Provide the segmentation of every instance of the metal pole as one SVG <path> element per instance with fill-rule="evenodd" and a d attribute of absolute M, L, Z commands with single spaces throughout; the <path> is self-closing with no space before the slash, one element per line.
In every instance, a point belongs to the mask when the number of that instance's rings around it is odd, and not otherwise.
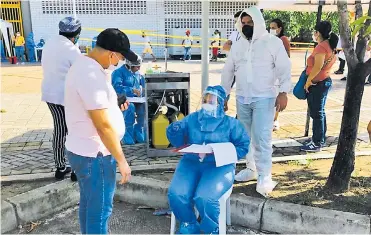
<path fill-rule="evenodd" d="M 319 0 L 318 6 L 317 19 L 316 21 L 318 24 L 321 20 L 323 5 L 325 4 L 325 0 Z"/>
<path fill-rule="evenodd" d="M 209 83 L 209 39 L 208 41 L 209 35 L 209 0 L 202 0 L 202 34 L 201 32 L 202 41 L 202 85 L 201 83 L 202 92 L 205 90 Z"/>
<path fill-rule="evenodd" d="M 165 71 L 164 72 L 168 71 L 167 70 L 167 48 L 164 48 L 164 52 L 165 62 Z"/>
<path fill-rule="evenodd" d="M 73 16 L 76 20 L 77 17 L 76 8 L 76 0 L 72 0 L 73 10 Z"/>

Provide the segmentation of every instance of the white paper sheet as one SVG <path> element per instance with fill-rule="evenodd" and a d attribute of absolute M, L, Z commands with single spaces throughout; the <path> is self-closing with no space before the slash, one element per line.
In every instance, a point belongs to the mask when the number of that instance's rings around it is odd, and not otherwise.
<path fill-rule="evenodd" d="M 226 143 L 222 143 L 208 144 L 212 149 L 214 154 L 216 163 L 216 167 L 218 167 L 231 164 L 237 162 L 237 154 L 235 146 L 232 143 L 228 142 Z"/>
<path fill-rule="evenodd" d="M 146 101 L 146 97 L 127 97 L 127 101 L 133 103 L 145 103 Z"/>
<path fill-rule="evenodd" d="M 193 144 L 185 148 L 178 151 L 179 152 L 184 153 L 188 153 L 205 154 L 212 153 L 213 151 L 211 147 L 212 146 L 207 145 L 203 145 Z"/>

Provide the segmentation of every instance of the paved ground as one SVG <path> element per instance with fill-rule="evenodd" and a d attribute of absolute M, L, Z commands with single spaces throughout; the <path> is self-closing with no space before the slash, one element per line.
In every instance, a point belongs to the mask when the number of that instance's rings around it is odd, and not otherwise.
<path fill-rule="evenodd" d="M 42 73 L 41 67 L 36 64 L 29 66 L 5 66 L 1 68 L 2 77 L 1 96 L 1 170 L 1 175 L 47 172 L 53 171 L 54 164 L 51 147 L 52 129 L 52 119 L 46 104 L 40 101 L 41 97 L 40 92 Z M 290 94 L 288 108 L 280 116 L 281 129 L 273 134 L 275 150 L 273 157 L 305 154 L 299 151 L 298 141 L 302 143 L 305 126 L 307 104 L 296 99 Z M 345 87 L 345 83 L 340 80 L 341 76 L 333 75 L 333 88 L 330 92 L 326 106 L 328 129 L 328 147 L 324 149 L 324 153 L 334 153 L 337 142 L 335 137 L 339 135 L 342 115 L 342 109 Z M 196 110 L 200 102 L 201 86 L 201 61 L 182 62 L 176 61 L 169 61 L 168 70 L 191 73 L 191 111 Z M 366 133 L 366 128 L 371 116 L 371 86 L 366 86 L 362 105 L 359 129 L 360 136 L 357 151 L 371 151 Z M 152 164 L 159 164 L 177 161 L 177 158 L 147 158 L 145 145 L 136 145 L 134 146 L 125 146 L 124 149 L 131 165 Z M 303 68 L 304 53 L 293 53 L 291 60 L 293 65 L 292 80 L 295 84 Z M 220 84 L 220 75 L 224 62 L 210 63 L 210 85 Z M 235 115 L 235 99 L 231 97 L 229 115 Z M 157 64 L 164 67 L 163 61 Z M 142 69 L 146 70 L 146 64 Z"/>
<path fill-rule="evenodd" d="M 152 215 L 154 209 L 138 209 L 140 206 L 117 202 L 114 206 L 113 214 L 110 221 L 110 234 L 169 234 L 170 228 L 170 216 L 156 216 Z M 12 234 L 28 234 L 26 233 L 35 234 L 79 234 L 80 232 L 77 215 L 78 211 L 77 207 L 74 207 L 53 216 L 45 220 L 36 222 L 33 223 L 39 224 L 33 230 L 29 232 L 31 225 L 27 225 L 20 229 L 9 232 Z M 228 228 L 228 234 L 260 234 L 246 228 L 233 226 Z M 139 223 L 142 226 L 138 226 Z"/>

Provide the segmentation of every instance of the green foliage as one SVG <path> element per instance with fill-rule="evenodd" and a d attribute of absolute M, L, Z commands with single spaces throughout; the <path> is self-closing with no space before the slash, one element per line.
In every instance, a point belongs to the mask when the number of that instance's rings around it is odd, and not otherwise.
<path fill-rule="evenodd" d="M 315 24 L 316 24 L 317 12 L 300 12 L 278 11 L 264 11 L 264 17 L 268 28 L 271 21 L 276 18 L 281 19 L 284 24 L 285 28 L 285 32 L 286 36 L 292 37 L 292 41 L 311 42 L 311 35 L 313 31 Z M 338 35 L 339 29 L 339 15 L 335 12 L 323 12 L 322 16 L 322 20 L 328 20 L 332 25 L 332 31 Z"/>
<path fill-rule="evenodd" d="M 356 20 L 352 23 L 350 25 L 352 32 L 352 37 L 356 37 L 355 36 L 359 31 L 365 27 L 366 19 L 367 20 L 371 20 L 371 17 L 366 15 L 365 15 Z M 366 29 L 367 28 L 363 29 L 365 30 L 363 35 L 370 35 L 371 33 L 371 25 Z"/>

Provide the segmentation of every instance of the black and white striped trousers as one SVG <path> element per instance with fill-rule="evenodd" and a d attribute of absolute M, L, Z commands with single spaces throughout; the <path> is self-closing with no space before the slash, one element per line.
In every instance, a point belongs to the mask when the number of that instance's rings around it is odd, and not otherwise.
<path fill-rule="evenodd" d="M 54 154 L 55 166 L 58 168 L 64 168 L 66 164 L 65 153 L 65 143 L 67 132 L 68 132 L 66 123 L 65 116 L 64 106 L 50 103 L 47 103 L 48 106 L 51 112 L 53 119 L 54 126 L 53 135 L 53 141 L 52 145 Z"/>

